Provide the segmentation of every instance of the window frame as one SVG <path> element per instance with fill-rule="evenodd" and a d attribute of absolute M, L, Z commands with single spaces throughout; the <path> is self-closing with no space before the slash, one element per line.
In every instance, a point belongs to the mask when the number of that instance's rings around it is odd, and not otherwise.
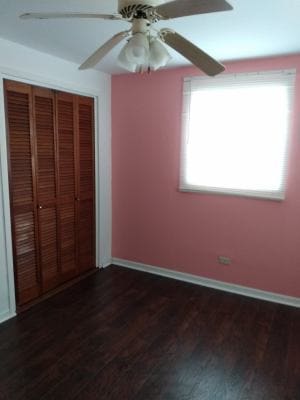
<path fill-rule="evenodd" d="M 199 76 L 185 77 L 183 83 L 182 125 L 181 136 L 181 150 L 179 190 L 182 192 L 188 192 L 235 196 L 281 201 L 285 199 L 287 176 L 288 158 L 291 138 L 292 118 L 294 102 L 296 69 L 288 69 L 286 70 L 278 70 L 244 73 L 224 74 L 213 78 L 204 76 Z M 288 124 L 284 158 L 282 181 L 280 189 L 273 191 L 263 190 L 241 189 L 214 187 L 191 184 L 186 182 L 186 150 L 189 133 L 189 125 L 191 98 L 192 93 L 202 89 L 206 90 L 210 88 L 228 88 L 246 86 L 254 86 L 260 83 L 264 83 L 267 85 L 273 85 L 276 83 L 284 84 L 288 90 Z"/>

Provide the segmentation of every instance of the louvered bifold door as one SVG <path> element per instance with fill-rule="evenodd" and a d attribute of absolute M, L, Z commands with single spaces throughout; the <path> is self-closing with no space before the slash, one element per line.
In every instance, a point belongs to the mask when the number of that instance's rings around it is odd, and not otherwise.
<path fill-rule="evenodd" d="M 80 272 L 86 271 L 95 267 L 95 211 L 94 158 L 94 99 L 78 96 L 77 99 L 78 134 L 77 141 L 78 146 L 77 151 L 77 166 L 78 170 L 77 179 L 77 210 L 78 232 L 78 263 Z"/>
<path fill-rule="evenodd" d="M 57 126 L 58 160 L 59 205 L 60 241 L 60 252 L 62 280 L 67 281 L 78 274 L 76 251 L 77 230 L 76 221 L 76 168 L 75 161 L 76 144 L 75 127 L 76 123 L 75 106 L 76 96 L 67 93 L 59 92 L 56 95 Z"/>
<path fill-rule="evenodd" d="M 55 121 L 54 109 L 55 105 L 54 93 L 51 89 L 33 88 L 33 103 L 34 127 L 36 147 L 36 170 L 38 209 L 38 218 L 40 253 L 40 266 L 42 278 L 43 293 L 58 286 L 60 279 L 60 264 L 58 248 L 59 238 L 59 233 L 57 203 L 57 183 Z"/>
<path fill-rule="evenodd" d="M 17 304 L 21 305 L 38 297 L 41 292 L 41 284 L 39 266 L 38 236 L 37 225 L 37 206 L 35 178 L 34 147 L 34 142 L 32 112 L 32 90 L 30 86 L 20 83 L 5 81 L 7 132 L 10 185 L 11 213 L 13 241 L 15 279 L 17 298 Z"/>

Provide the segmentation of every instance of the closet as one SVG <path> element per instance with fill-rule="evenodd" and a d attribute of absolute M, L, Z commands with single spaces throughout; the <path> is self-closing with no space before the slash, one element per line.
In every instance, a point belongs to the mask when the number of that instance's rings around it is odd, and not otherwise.
<path fill-rule="evenodd" d="M 15 280 L 17 304 L 21 306 L 38 298 L 71 280 L 95 268 L 95 245 L 94 124 L 94 99 L 11 81 L 5 81 L 4 86 L 5 92 L 11 211 Z"/>

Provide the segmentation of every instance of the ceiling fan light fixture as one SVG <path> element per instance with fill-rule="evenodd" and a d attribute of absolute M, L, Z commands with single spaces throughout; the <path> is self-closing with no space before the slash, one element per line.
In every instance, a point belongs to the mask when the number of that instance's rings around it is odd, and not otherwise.
<path fill-rule="evenodd" d="M 167 28 L 159 30 L 152 28 L 153 24 L 163 20 L 217 12 L 228 11 L 234 9 L 226 0 L 118 0 L 118 14 L 108 14 L 72 12 L 28 13 L 19 16 L 23 19 L 68 19 L 79 18 L 88 19 L 119 20 L 131 23 L 131 28 L 125 31 L 117 33 L 96 50 L 79 68 L 79 70 L 86 70 L 94 67 L 113 49 L 125 38 L 130 39 L 119 55 L 119 64 L 131 72 L 149 73 L 165 66 L 171 58 L 164 45 L 167 45 L 184 57 L 208 76 L 214 76 L 221 73 L 226 69 L 223 65 L 185 38 L 173 30 Z"/>
<path fill-rule="evenodd" d="M 155 71 L 167 65 L 167 64 L 171 59 L 171 57 L 165 46 L 157 39 L 155 37 L 150 43 L 150 51 L 149 64 L 151 69 Z"/>
<path fill-rule="evenodd" d="M 135 64 L 141 65 L 147 63 L 149 58 L 149 43 L 148 36 L 143 33 L 139 32 L 134 34 L 125 47 L 125 50 L 126 56 L 129 62 Z"/>
<path fill-rule="evenodd" d="M 124 46 L 120 53 L 118 57 L 118 62 L 119 66 L 131 72 L 136 72 L 137 68 L 137 64 L 135 63 L 130 62 L 127 57 L 126 50 L 126 46 Z"/>

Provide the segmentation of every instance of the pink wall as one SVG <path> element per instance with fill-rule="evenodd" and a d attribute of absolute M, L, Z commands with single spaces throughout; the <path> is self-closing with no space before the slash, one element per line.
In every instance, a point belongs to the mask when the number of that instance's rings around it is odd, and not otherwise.
<path fill-rule="evenodd" d="M 292 135 L 286 201 L 280 202 L 216 195 L 184 193 L 178 192 L 181 124 L 182 77 L 199 74 L 195 68 L 185 68 L 158 72 L 151 75 L 122 75 L 113 77 L 112 89 L 113 131 L 113 257 L 159 266 L 214 279 L 292 296 L 300 297 L 300 110 L 300 56 L 253 60 L 227 64 L 228 73 L 288 68 L 297 68 L 297 82 L 294 124 Z M 217 263 L 217 255 L 224 255 L 233 258 L 232 266 L 224 267 Z"/>

